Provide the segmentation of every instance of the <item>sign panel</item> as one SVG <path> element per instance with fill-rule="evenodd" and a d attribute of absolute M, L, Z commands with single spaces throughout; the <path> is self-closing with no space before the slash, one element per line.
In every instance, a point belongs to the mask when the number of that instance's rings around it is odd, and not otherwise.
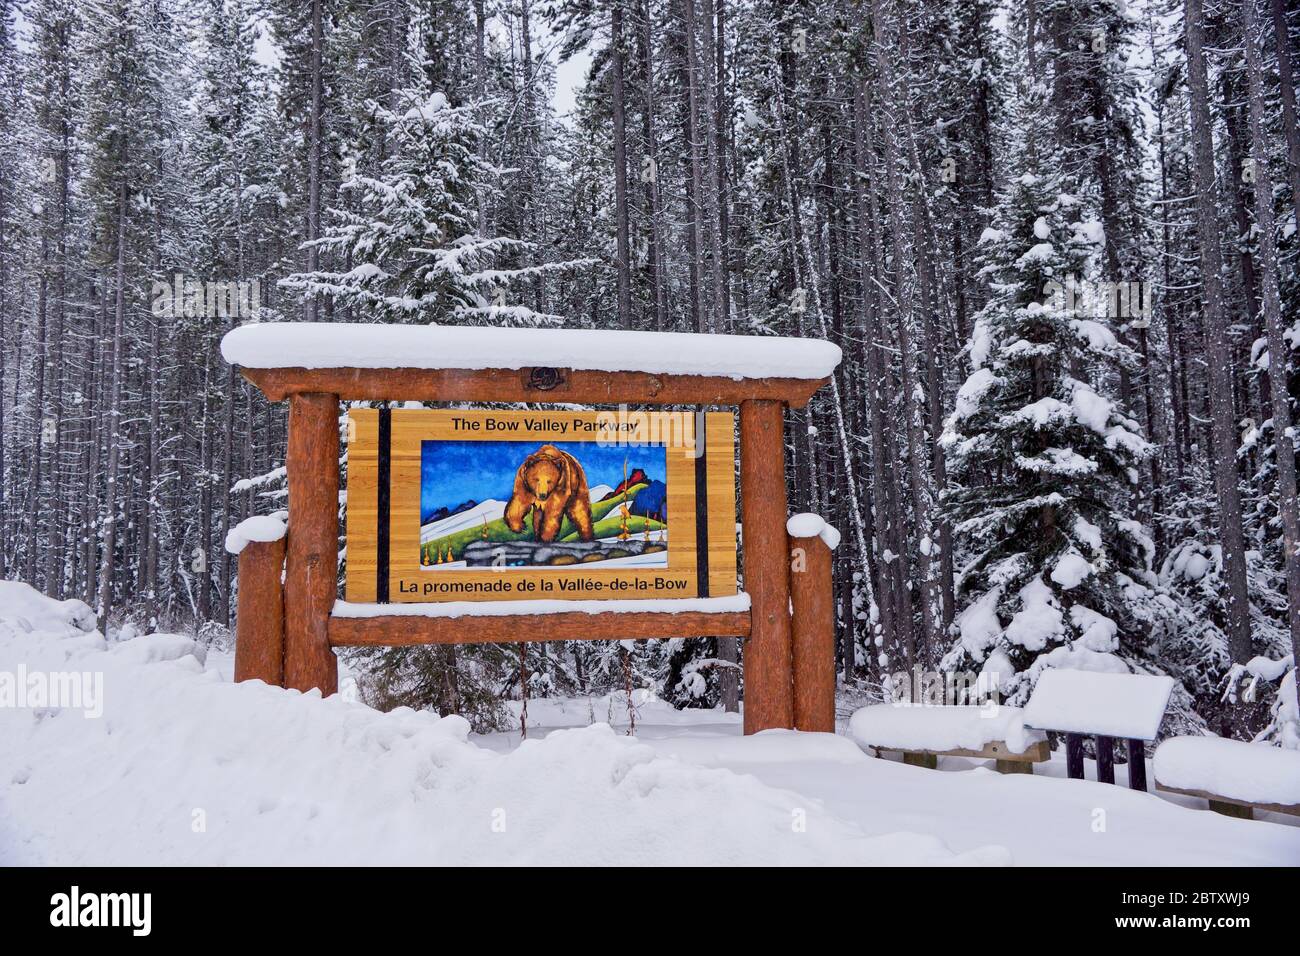
<path fill-rule="evenodd" d="M 637 599 L 719 596 L 736 593 L 734 417 L 730 412 L 681 412 L 352 409 L 348 426 L 346 597 L 355 602 L 407 602 L 551 599 Z"/>

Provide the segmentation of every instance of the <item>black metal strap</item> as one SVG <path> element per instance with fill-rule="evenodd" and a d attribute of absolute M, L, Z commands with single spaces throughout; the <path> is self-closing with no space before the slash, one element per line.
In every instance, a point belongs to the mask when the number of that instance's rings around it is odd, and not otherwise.
<path fill-rule="evenodd" d="M 378 418 L 377 485 L 376 579 L 376 599 L 380 604 L 389 602 L 391 454 L 391 410 L 386 406 L 379 409 Z"/>

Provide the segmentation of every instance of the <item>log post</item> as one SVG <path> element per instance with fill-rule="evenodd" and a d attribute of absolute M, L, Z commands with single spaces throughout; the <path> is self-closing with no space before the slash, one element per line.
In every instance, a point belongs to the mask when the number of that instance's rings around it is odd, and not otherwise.
<path fill-rule="evenodd" d="M 281 577 L 285 559 L 285 542 L 282 538 L 274 541 L 247 543 L 238 556 L 238 594 L 234 678 L 235 682 L 257 679 L 276 686 L 284 686 L 284 609 Z"/>
<path fill-rule="evenodd" d="M 790 583 L 787 562 L 788 538 L 786 530 L 787 504 L 784 464 L 783 402 L 768 400 L 749 400 L 740 403 L 740 478 L 745 591 L 750 595 L 752 624 L 744 655 L 744 733 L 751 734 L 768 728 L 790 728 L 794 727 L 791 631 L 789 604 Z"/>
<path fill-rule="evenodd" d="M 1071 779 L 1084 779 L 1084 760 L 1083 739 L 1082 735 L 1075 733 L 1067 733 L 1065 738 L 1066 748 L 1067 776 Z"/>
<path fill-rule="evenodd" d="M 1128 770 L 1129 787 L 1136 790 L 1147 791 L 1147 780 L 1145 760 L 1145 741 L 1130 738 L 1127 742 Z"/>
<path fill-rule="evenodd" d="M 835 653 L 833 595 L 831 568 L 832 551 L 819 536 L 790 538 L 791 572 L 794 725 L 797 730 L 834 733 L 835 728 Z"/>
<path fill-rule="evenodd" d="M 328 641 L 328 621 L 337 593 L 339 454 L 339 397 L 333 394 L 305 393 L 290 396 L 287 459 L 289 523 L 284 595 L 285 621 L 284 686 L 304 692 L 317 687 L 325 697 L 337 691 L 337 661 Z"/>
<path fill-rule="evenodd" d="M 1254 820 L 1253 806 L 1225 802 L 1209 799 L 1208 808 L 1212 811 L 1219 814 L 1240 819 Z"/>
<path fill-rule="evenodd" d="M 1114 738 L 1097 734 L 1096 739 L 1097 763 L 1097 781 L 1104 783 L 1114 784 L 1115 780 L 1114 771 Z"/>
<path fill-rule="evenodd" d="M 1019 760 L 1009 760 L 997 759 L 995 762 L 995 771 L 1002 774 L 1033 774 L 1033 763 L 1029 761 Z"/>
<path fill-rule="evenodd" d="M 903 754 L 903 764 L 934 770 L 938 770 L 938 758 L 937 754 L 925 752 L 913 752 L 905 751 Z"/>

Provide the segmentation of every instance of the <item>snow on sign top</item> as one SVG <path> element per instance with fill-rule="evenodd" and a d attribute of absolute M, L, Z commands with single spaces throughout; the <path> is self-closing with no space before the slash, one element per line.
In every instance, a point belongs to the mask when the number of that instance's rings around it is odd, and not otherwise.
<path fill-rule="evenodd" d="M 1123 674 L 1053 668 L 1042 674 L 1024 711 L 1025 725 L 1042 730 L 1099 735 L 1128 739 L 1153 740 L 1156 736 L 1173 687 L 1173 680 L 1166 676 Z"/>
<path fill-rule="evenodd" d="M 250 368 L 385 368 L 466 369 L 553 367 L 580 370 L 725 377 L 737 380 L 765 378 L 820 379 L 830 375 L 841 361 L 841 348 L 825 340 L 806 338 L 602 330 L 503 328 L 345 323 L 285 323 L 250 323 L 229 331 L 221 343 L 225 361 Z"/>

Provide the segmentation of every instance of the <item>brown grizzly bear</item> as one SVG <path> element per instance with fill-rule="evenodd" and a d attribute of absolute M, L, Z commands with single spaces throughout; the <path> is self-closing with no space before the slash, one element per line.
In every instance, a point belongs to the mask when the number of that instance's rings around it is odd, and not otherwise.
<path fill-rule="evenodd" d="M 504 513 L 505 524 L 515 533 L 522 531 L 529 509 L 537 508 L 541 516 L 534 515 L 535 538 L 543 542 L 553 542 L 558 535 L 565 516 L 569 517 L 584 542 L 594 538 L 588 483 L 582 466 L 573 456 L 548 443 L 526 458 L 517 471 L 513 493 Z"/>

